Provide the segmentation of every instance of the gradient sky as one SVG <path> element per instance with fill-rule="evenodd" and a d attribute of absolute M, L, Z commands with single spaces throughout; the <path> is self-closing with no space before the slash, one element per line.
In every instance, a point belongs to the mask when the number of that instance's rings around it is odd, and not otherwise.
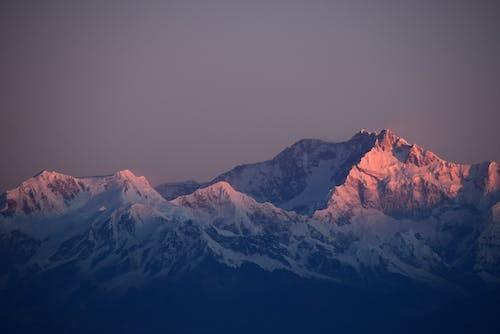
<path fill-rule="evenodd" d="M 378 130 L 386 127 L 450 160 L 462 162 L 500 160 L 500 6 L 498 1 L 456 1 L 258 0 L 164 0 L 4 1 L 0 5 L 0 188 L 9 188 L 43 169 L 56 170 L 73 175 L 100 175 L 127 168 L 148 177 L 154 184 L 188 178 L 206 180 L 237 164 L 267 159 L 300 138 L 313 137 L 336 141 L 347 139 L 360 129 Z"/>

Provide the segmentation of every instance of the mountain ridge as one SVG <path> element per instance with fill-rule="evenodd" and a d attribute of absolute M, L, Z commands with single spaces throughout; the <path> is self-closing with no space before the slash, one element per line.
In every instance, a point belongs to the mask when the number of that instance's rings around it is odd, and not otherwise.
<path fill-rule="evenodd" d="M 317 209 L 326 209 L 329 200 L 329 194 L 346 179 L 352 169 L 358 168 L 358 163 L 363 159 L 365 155 L 374 150 L 386 152 L 390 151 L 400 162 L 421 167 L 435 163 L 440 163 L 450 166 L 480 166 L 484 164 L 498 166 L 497 162 L 491 161 L 469 165 L 445 161 L 432 152 L 410 143 L 389 129 L 385 129 L 378 132 L 369 132 L 363 129 L 345 142 L 335 143 L 317 139 L 301 139 L 277 154 L 273 159 L 258 163 L 239 165 L 207 182 L 175 182 L 170 189 L 170 184 L 161 184 L 155 188 L 167 199 L 171 200 L 178 196 L 185 195 L 198 189 L 222 180 L 229 182 L 236 189 L 251 196 L 261 202 L 270 202 L 285 209 L 313 215 Z M 331 152 L 328 148 L 313 161 L 312 166 L 303 167 L 303 161 L 308 159 L 307 152 L 314 151 L 323 146 L 334 147 L 338 145 L 346 145 L 363 142 L 360 151 L 354 153 L 355 156 L 340 162 L 335 161 L 331 162 L 330 155 L 338 152 Z M 324 161 L 332 165 L 322 169 L 325 175 L 306 169 L 316 167 Z M 313 180 L 314 185 L 307 189 L 306 180 L 309 174 L 319 176 L 317 180 Z M 282 178 L 280 174 L 289 173 L 289 170 L 294 170 L 290 178 Z M 254 183 L 263 184 L 262 188 L 255 187 Z M 285 185 L 280 189 L 280 183 Z M 297 185 L 298 180 L 303 183 Z"/>
<path fill-rule="evenodd" d="M 9 216 L 21 213 L 25 215 L 59 213 L 73 206 L 79 207 L 83 205 L 94 196 L 113 190 L 120 190 L 123 198 L 129 197 L 129 200 L 136 200 L 133 196 L 144 197 L 152 196 L 157 201 L 163 201 L 144 176 L 137 177 L 129 170 L 125 169 L 109 175 L 86 177 L 76 177 L 53 171 L 43 170 L 20 184 L 19 186 L 4 192 L 0 205 L 0 215 Z"/>
<path fill-rule="evenodd" d="M 16 188 L 4 192 L 0 201 L 0 237 L 8 247 L 0 251 L 9 262 L 0 278 L 7 285 L 18 276 L 45 275 L 59 268 L 71 267 L 76 276 L 89 277 L 107 287 L 127 287 L 144 284 L 158 278 L 182 275 L 197 268 L 199 263 L 214 262 L 236 269 L 250 263 L 268 272 L 285 271 L 304 277 L 360 284 L 365 281 L 390 282 L 393 275 L 435 286 L 464 286 L 500 282 L 500 230 L 498 226 L 500 191 L 500 170 L 497 162 L 468 165 L 448 162 L 387 130 L 376 132 L 361 131 L 345 142 L 333 143 L 311 139 L 300 140 L 279 153 L 275 158 L 259 163 L 238 166 L 206 183 L 177 184 L 178 190 L 189 192 L 171 199 L 165 198 L 144 179 L 126 169 L 107 176 L 78 178 L 56 172 L 42 171 Z M 11 255 L 16 246 L 23 250 L 23 254 Z"/>

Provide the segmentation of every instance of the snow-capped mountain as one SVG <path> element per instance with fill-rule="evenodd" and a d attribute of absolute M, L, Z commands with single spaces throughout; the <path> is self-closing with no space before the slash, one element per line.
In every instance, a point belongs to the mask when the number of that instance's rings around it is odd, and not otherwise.
<path fill-rule="evenodd" d="M 313 139 L 300 140 L 269 161 L 239 166 L 218 176 L 209 182 L 202 183 L 191 181 L 160 185 L 156 188 L 161 195 L 170 200 L 178 196 L 189 194 L 195 190 L 220 181 L 226 181 L 237 190 L 250 196 L 260 202 L 269 202 L 286 210 L 333 220 L 345 218 L 349 210 L 372 207 L 394 216 L 401 215 L 428 215 L 432 206 L 440 206 L 455 200 L 472 205 L 487 205 L 498 200 L 499 178 L 499 166 L 497 162 L 489 162 L 472 165 L 454 163 L 443 160 L 433 153 L 407 141 L 388 130 L 383 130 L 378 133 L 362 130 L 346 142 L 331 143 Z"/>
<path fill-rule="evenodd" d="M 134 257 L 140 255 L 133 253 L 143 249 L 139 246 L 150 247 L 159 247 L 158 242 L 150 242 L 154 238 L 167 238 L 174 225 L 176 213 L 174 208 L 154 190 L 144 177 L 137 177 L 128 169 L 108 176 L 76 178 L 58 173 L 45 171 L 22 183 L 19 187 L 8 191 L 3 195 L 0 230 L 0 253 L 8 258 L 21 260 L 9 261 L 2 282 L 7 285 L 15 277 L 29 273 L 42 274 L 58 268 L 70 266 L 74 269 L 76 277 L 88 276 L 103 270 L 114 270 L 114 268 L 128 268 L 120 275 L 108 277 L 109 283 L 122 280 L 139 282 Z"/>
<path fill-rule="evenodd" d="M 117 205 L 117 203 L 139 203 L 148 202 L 160 204 L 166 202 L 151 186 L 145 177 L 137 177 L 129 170 L 120 171 L 108 176 L 98 177 L 86 177 L 78 178 L 56 172 L 51 172 L 45 170 L 22 183 L 19 187 L 9 190 L 2 194 L 0 205 L 0 214 L 4 217 L 61 215 L 80 208 L 93 202 L 98 198 L 109 205 Z"/>
<path fill-rule="evenodd" d="M 298 274 L 307 274 L 307 270 L 294 260 L 292 251 L 295 236 L 300 235 L 302 239 L 308 234 L 307 227 L 303 218 L 296 214 L 276 207 L 270 203 L 259 203 L 252 198 L 235 190 L 230 184 L 223 180 L 205 188 L 200 189 L 189 195 L 179 197 L 172 201 L 173 204 L 186 208 L 193 220 L 200 222 L 207 242 L 207 247 L 212 250 L 219 260 L 230 266 L 239 266 L 245 262 L 251 262 L 266 270 L 284 269 L 294 271 Z"/>
<path fill-rule="evenodd" d="M 325 220 L 331 219 L 335 221 L 354 215 L 356 210 L 374 209 L 394 217 L 422 218 L 430 216 L 444 207 L 460 205 L 469 205 L 480 209 L 491 204 L 499 199 L 500 179 L 500 166 L 495 162 L 472 165 L 467 165 L 452 163 L 442 160 L 433 153 L 411 144 L 386 129 L 377 135 L 375 143 L 370 151 L 365 154 L 359 162 L 352 167 L 343 183 L 333 188 L 327 208 L 315 212 L 316 217 Z"/>
<path fill-rule="evenodd" d="M 160 185 L 156 188 L 165 198 L 170 199 L 187 194 L 198 188 L 221 181 L 225 181 L 229 183 L 237 190 L 251 196 L 259 202 L 269 202 L 284 209 L 309 214 L 326 205 L 327 195 L 333 187 L 342 183 L 349 171 L 373 145 L 375 141 L 375 135 L 365 132 L 361 132 L 348 141 L 339 143 L 333 143 L 315 139 L 304 139 L 297 142 L 280 153 L 273 159 L 259 163 L 238 166 L 206 183 L 199 183 L 191 181 Z"/>
<path fill-rule="evenodd" d="M 311 139 L 301 140 L 268 161 L 237 167 L 207 183 L 193 182 L 161 185 L 154 190 L 146 179 L 126 170 L 107 176 L 82 178 L 44 171 L 3 194 L 0 201 L 0 256 L 4 261 L 0 275 L 0 287 L 10 287 L 19 278 L 38 277 L 69 269 L 74 275 L 73 289 L 78 287 L 78 278 L 83 277 L 107 289 L 142 286 L 159 278 L 183 275 L 206 263 L 216 263 L 236 270 L 246 264 L 252 264 L 265 271 L 286 271 L 302 277 L 323 279 L 355 284 L 372 281 L 390 282 L 393 276 L 453 289 L 476 284 L 494 283 L 500 281 L 500 194 L 500 170 L 497 162 L 469 165 L 448 162 L 384 129 L 379 134 L 362 131 L 344 143 L 331 143 Z"/>

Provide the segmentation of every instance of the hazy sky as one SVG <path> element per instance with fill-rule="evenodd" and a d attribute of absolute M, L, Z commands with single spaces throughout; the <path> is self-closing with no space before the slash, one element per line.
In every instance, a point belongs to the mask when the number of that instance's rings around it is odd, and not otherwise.
<path fill-rule="evenodd" d="M 237 164 L 266 160 L 301 137 L 315 137 L 337 141 L 347 139 L 361 128 L 375 130 L 386 127 L 450 160 L 465 162 L 500 159 L 500 5 L 498 0 L 443 1 L 269 0 L 162 0 L 10 1 L 2 0 L 0 9 L 0 188 L 11 187 L 42 169 L 56 170 L 74 175 L 100 175 L 127 168 L 146 176 L 154 183 L 192 178 L 204 181 Z"/>

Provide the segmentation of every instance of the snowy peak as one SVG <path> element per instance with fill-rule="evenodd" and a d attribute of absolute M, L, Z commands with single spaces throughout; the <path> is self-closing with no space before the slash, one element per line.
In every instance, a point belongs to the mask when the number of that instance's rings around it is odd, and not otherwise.
<path fill-rule="evenodd" d="M 126 202 L 141 202 L 139 203 L 149 202 L 156 204 L 166 203 L 162 196 L 155 190 L 144 176 L 136 176 L 131 170 L 126 169 L 117 172 L 111 176 L 110 180 L 105 179 L 104 181 L 118 188 L 122 195 L 122 199 Z"/>
<path fill-rule="evenodd" d="M 133 181 L 137 179 L 146 179 L 142 176 L 138 177 L 132 171 L 128 169 L 125 169 L 123 170 L 118 171 L 112 175 L 115 177 L 115 178 L 124 180 Z"/>
<path fill-rule="evenodd" d="M 143 176 L 136 176 L 134 173 L 127 169 L 116 172 L 116 173 L 111 176 L 112 181 L 125 188 L 124 191 L 128 190 L 129 186 L 132 186 L 135 190 L 141 194 L 145 194 L 155 192 L 148 180 Z"/>
<path fill-rule="evenodd" d="M 367 135 L 374 136 L 375 140 L 373 147 L 361 160 L 360 164 L 366 164 L 363 167 L 373 170 L 387 168 L 392 165 L 401 163 L 420 167 L 426 165 L 437 163 L 442 161 L 437 155 L 414 144 L 410 144 L 407 140 L 395 134 L 392 130 L 385 129 L 377 133 L 368 133 Z"/>
<path fill-rule="evenodd" d="M 178 205 L 191 207 L 196 206 L 203 207 L 209 205 L 217 205 L 221 206 L 228 205 L 243 206 L 248 205 L 252 205 L 256 203 L 252 198 L 235 190 L 227 181 L 220 181 L 201 189 L 196 190 L 194 193 L 176 198 L 171 202 Z"/>
<path fill-rule="evenodd" d="M 84 184 L 73 177 L 59 173 L 44 170 L 25 181 L 18 187 L 4 193 L 0 202 L 0 213 L 7 216 L 20 213 L 25 214 L 29 214 L 37 212 L 59 212 L 65 209 L 84 190 Z"/>
<path fill-rule="evenodd" d="M 213 227 L 224 234 L 239 235 L 255 235 L 260 234 L 269 229 L 276 230 L 281 229 L 289 224 L 293 221 L 297 221 L 298 216 L 276 207 L 270 203 L 259 203 L 252 198 L 235 190 L 228 182 L 220 181 L 205 188 L 200 189 L 189 195 L 181 196 L 171 201 L 172 204 L 184 208 L 189 216 L 200 222 L 204 225 Z"/>
<path fill-rule="evenodd" d="M 208 201 L 220 202 L 227 201 L 236 201 L 244 195 L 237 192 L 228 182 L 224 181 L 220 181 L 205 188 L 200 189 L 195 191 L 193 195 L 204 198 Z"/>
<path fill-rule="evenodd" d="M 3 235 L 18 227 L 33 237 L 32 258 L 21 263 L 30 272 L 34 267 L 46 270 L 74 263 L 87 274 L 110 272 L 110 283 L 156 278 L 160 275 L 177 275 L 179 268 L 194 267 L 207 258 L 235 268 L 248 261 L 266 270 L 284 269 L 305 276 L 339 279 L 350 282 L 358 276 L 363 280 L 387 272 L 429 282 L 463 265 L 469 273 L 483 272 L 495 278 L 499 278 L 500 220 L 500 171 L 498 163 L 492 162 L 469 166 L 446 162 L 428 151 L 409 143 L 389 130 L 377 132 L 361 131 L 345 142 L 335 143 L 313 139 L 301 139 L 268 161 L 239 166 L 206 183 L 190 182 L 166 185 L 165 190 L 172 196 L 185 192 L 169 202 L 152 188 L 147 179 L 126 169 L 106 176 L 76 177 L 45 170 L 0 196 L 0 240 L 9 240 L 11 235 L 19 240 L 12 248 L 23 249 L 26 245 L 25 238 L 15 234 Z"/>
<path fill-rule="evenodd" d="M 239 194 L 228 182 L 224 181 L 220 181 L 218 182 L 198 191 L 200 193 L 204 193 L 213 194 L 215 193 L 218 198 L 234 198 L 235 194 Z"/>
<path fill-rule="evenodd" d="M 41 171 L 33 176 L 32 178 L 37 179 L 50 179 L 63 176 L 69 176 L 55 171 L 53 171 L 45 170 L 45 169 Z"/>
<path fill-rule="evenodd" d="M 283 214 L 287 215 L 285 210 L 276 207 L 270 203 L 260 203 L 256 201 L 251 197 L 236 190 L 226 181 L 221 181 L 198 190 L 191 194 L 178 197 L 170 202 L 176 205 L 191 209 L 196 213 L 211 214 L 218 212 L 224 214 L 230 213 L 231 215 L 237 212 L 248 214 L 254 214 L 258 212 L 263 212 L 277 214 Z"/>
<path fill-rule="evenodd" d="M 324 220 L 342 221 L 357 214 L 360 210 L 373 209 L 397 218 L 424 218 L 433 214 L 433 210 L 454 203 L 466 201 L 470 205 L 476 206 L 483 202 L 486 195 L 498 190 L 498 168 L 494 163 L 485 165 L 464 165 L 447 162 L 439 158 L 435 154 L 407 141 L 388 130 L 383 130 L 376 134 L 376 141 L 374 145 L 350 171 L 344 183 L 334 188 L 326 209 L 317 211 L 314 216 Z"/>
<path fill-rule="evenodd" d="M 399 161 L 404 162 L 418 164 L 434 162 L 439 159 L 435 154 L 422 148 L 415 144 L 412 144 L 402 137 L 398 135 L 391 129 L 384 129 L 378 132 L 370 132 L 364 129 L 355 134 L 350 141 L 363 139 L 366 140 L 372 140 L 371 151 L 387 152 L 393 154 Z"/>
<path fill-rule="evenodd" d="M 384 149 L 388 149 L 389 150 L 396 146 L 409 145 L 407 141 L 404 139 L 395 134 L 392 130 L 388 129 L 385 129 L 376 134 L 376 144 L 374 144 Z"/>
<path fill-rule="evenodd" d="M 52 171 L 44 170 L 25 181 L 18 187 L 7 191 L 0 196 L 0 214 L 7 217 L 18 214 L 27 215 L 36 214 L 40 215 L 55 214 L 63 214 L 70 210 L 81 207 L 95 197 L 108 193 L 123 202 L 143 202 L 150 201 L 157 203 L 165 201 L 151 186 L 145 177 L 137 177 L 129 170 L 123 170 L 107 176 L 85 177 L 79 178 Z"/>
<path fill-rule="evenodd" d="M 404 168 L 420 167 L 442 162 L 439 158 L 434 154 L 408 142 L 387 128 L 378 132 L 360 131 L 347 141 L 337 143 L 316 139 L 303 139 L 296 142 L 282 151 L 270 160 L 257 163 L 238 166 L 206 183 L 196 183 L 190 182 L 160 185 L 156 188 L 163 196 L 169 200 L 181 195 L 185 195 L 209 184 L 214 184 L 221 181 L 227 181 L 239 192 L 249 195 L 259 202 L 269 202 L 278 207 L 288 210 L 308 215 L 319 209 L 325 208 L 334 188 L 343 184 L 352 170 L 359 169 L 379 175 L 385 174 L 385 169 L 397 166 Z"/>
<path fill-rule="evenodd" d="M 363 134 L 344 142 L 336 143 L 315 139 L 306 139 L 300 140 L 287 148 L 270 160 L 258 163 L 238 166 L 229 171 L 218 176 L 211 183 L 222 181 L 228 181 L 237 191 L 247 194 L 259 202 L 269 202 L 276 206 L 284 209 L 306 214 L 310 214 L 315 210 L 326 205 L 327 197 L 332 187 L 342 183 L 352 166 L 360 161 L 362 156 L 374 146 L 375 136 L 370 134 Z"/>

